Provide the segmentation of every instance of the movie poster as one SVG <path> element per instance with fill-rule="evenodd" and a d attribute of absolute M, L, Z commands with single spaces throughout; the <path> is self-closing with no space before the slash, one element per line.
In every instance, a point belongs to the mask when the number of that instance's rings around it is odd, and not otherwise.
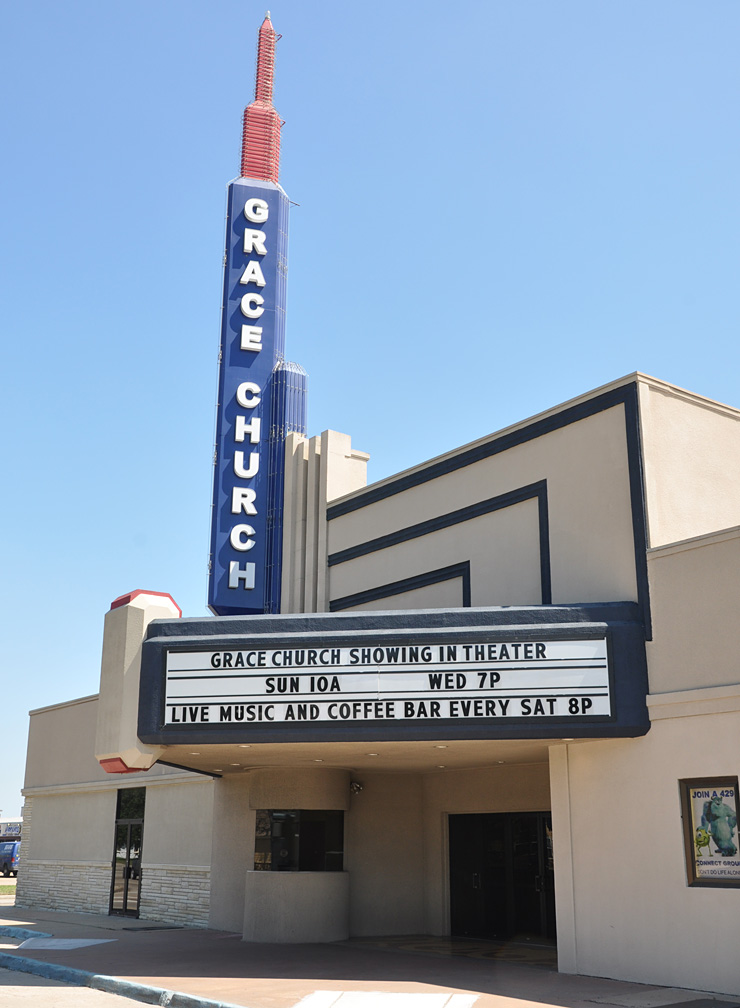
<path fill-rule="evenodd" d="M 737 833 L 738 779 L 728 778 L 707 778 L 682 781 L 683 812 L 686 838 L 687 864 L 690 884 L 717 885 L 740 885 L 740 858 Z"/>

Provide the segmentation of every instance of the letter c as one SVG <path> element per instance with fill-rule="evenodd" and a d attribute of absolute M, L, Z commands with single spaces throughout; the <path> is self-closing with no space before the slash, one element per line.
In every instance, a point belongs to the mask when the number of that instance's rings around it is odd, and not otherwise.
<path fill-rule="evenodd" d="M 261 391 L 260 386 L 253 382 L 243 382 L 238 387 L 236 391 L 236 400 L 239 405 L 244 408 L 254 408 L 260 403 L 261 399 L 259 395 Z M 251 397 L 248 393 L 252 393 Z"/>
<path fill-rule="evenodd" d="M 255 536 L 255 530 L 251 526 L 244 524 L 240 524 L 233 527 L 230 533 L 230 543 L 233 548 L 239 551 L 248 551 L 254 547 L 255 541 L 248 537 Z M 246 539 L 241 537 L 246 535 Z"/>
<path fill-rule="evenodd" d="M 263 306 L 264 300 L 263 296 L 257 293 L 247 293 L 241 299 L 240 307 L 242 313 L 245 317 L 257 319 L 265 312 Z"/>

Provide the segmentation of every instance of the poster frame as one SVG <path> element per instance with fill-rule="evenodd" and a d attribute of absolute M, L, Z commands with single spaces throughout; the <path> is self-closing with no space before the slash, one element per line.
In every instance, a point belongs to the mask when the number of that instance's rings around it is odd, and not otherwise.
<path fill-rule="evenodd" d="M 691 789 L 721 790 L 729 788 L 734 788 L 735 813 L 737 818 L 740 793 L 738 789 L 738 775 L 719 775 L 715 776 L 679 779 L 682 825 L 688 887 L 740 888 L 740 876 L 736 879 L 709 878 L 700 874 L 697 868 L 697 852 L 694 840 L 694 824 L 691 803 Z M 737 827 L 734 838 L 736 846 L 739 846 Z"/>

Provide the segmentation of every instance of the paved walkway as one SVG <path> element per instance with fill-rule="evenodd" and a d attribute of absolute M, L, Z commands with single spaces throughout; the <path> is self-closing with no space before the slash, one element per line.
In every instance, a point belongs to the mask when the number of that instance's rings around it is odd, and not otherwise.
<path fill-rule="evenodd" d="M 0 969 L 0 1005 L 4 1008 L 136 1008 L 136 1002 L 102 991 L 74 986 L 34 975 Z"/>
<path fill-rule="evenodd" d="M 389 945 L 381 947 L 359 942 L 307 945 L 255 945 L 242 942 L 239 934 L 211 930 L 177 929 L 150 921 L 0 906 L 0 966 L 73 982 L 173 1008 L 203 1008 L 212 1004 L 256 1008 L 421 1008 L 531 1008 L 549 1005 L 565 1008 L 594 1008 L 594 1003 L 629 1008 L 656 1008 L 669 1005 L 701 1008 L 689 1002 L 713 1000 L 740 1008 L 740 998 L 559 974 L 547 968 L 476 957 L 423 953 Z M 28 931 L 47 935 L 43 938 L 28 936 Z"/>

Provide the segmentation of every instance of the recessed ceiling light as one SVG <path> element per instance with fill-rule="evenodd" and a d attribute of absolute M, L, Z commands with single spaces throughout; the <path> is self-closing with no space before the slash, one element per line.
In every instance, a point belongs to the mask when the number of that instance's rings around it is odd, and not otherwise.
<path fill-rule="evenodd" d="M 190 752 L 190 755 L 200 755 L 200 752 Z"/>
<path fill-rule="evenodd" d="M 378 753 L 373 752 L 365 754 L 368 756 L 378 756 Z"/>
<path fill-rule="evenodd" d="M 441 749 L 445 749 L 449 747 L 446 745 L 435 745 L 434 748 Z"/>
<path fill-rule="evenodd" d="M 231 763 L 230 766 L 239 766 L 242 764 L 236 763 Z"/>
<path fill-rule="evenodd" d="M 562 741 L 566 741 L 566 742 L 570 741 L 574 741 L 574 738 L 563 738 Z"/>
<path fill-rule="evenodd" d="M 322 762 L 325 760 L 317 758 L 312 761 L 316 762 Z"/>
<path fill-rule="evenodd" d="M 437 768 L 441 769 L 446 768 L 446 765 L 437 765 Z"/>
<path fill-rule="evenodd" d="M 222 768 L 214 768 L 214 771 L 212 772 L 219 773 L 223 772 Z"/>
<path fill-rule="evenodd" d="M 239 744 L 238 747 L 241 748 L 250 748 L 251 746 L 252 745 L 244 744 Z"/>
<path fill-rule="evenodd" d="M 505 764 L 505 761 L 503 760 L 496 760 L 497 764 L 501 765 Z"/>

